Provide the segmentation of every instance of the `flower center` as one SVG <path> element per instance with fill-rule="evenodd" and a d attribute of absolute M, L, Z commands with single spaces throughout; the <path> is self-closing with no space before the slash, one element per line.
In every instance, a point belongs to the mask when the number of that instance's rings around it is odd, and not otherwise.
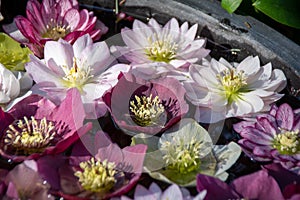
<path fill-rule="evenodd" d="M 69 32 L 70 34 L 70 27 L 62 24 L 62 22 L 58 23 L 53 19 L 52 18 L 47 26 L 46 25 L 47 31 L 41 35 L 43 36 L 41 37 L 46 38 L 50 38 L 56 41 L 61 38 L 64 38 Z"/>
<path fill-rule="evenodd" d="M 156 124 L 158 123 L 160 118 L 164 112 L 165 111 L 164 107 L 160 102 L 160 100 L 158 96 L 154 98 L 152 98 L 152 94 L 151 93 L 149 97 L 143 96 L 141 98 L 136 95 L 135 96 L 135 100 L 130 101 L 130 110 L 133 116 L 133 121 L 139 125 L 142 126 L 147 126 L 151 125 Z"/>
<path fill-rule="evenodd" d="M 281 154 L 292 155 L 296 154 L 300 152 L 300 147 L 299 143 L 300 143 L 299 131 L 285 131 L 283 129 L 281 133 L 276 135 L 273 142 L 273 147 L 277 149 Z"/>
<path fill-rule="evenodd" d="M 167 63 L 176 58 L 176 54 L 178 47 L 178 46 L 174 41 L 173 43 L 170 37 L 164 37 L 161 39 L 156 35 L 155 34 L 154 39 L 150 37 L 148 39 L 150 46 L 146 48 L 146 54 L 149 58 L 151 60 L 157 62 L 165 62 Z"/>
<path fill-rule="evenodd" d="M 79 68 L 77 64 L 76 58 L 74 56 L 73 61 L 73 67 L 69 69 L 67 66 L 63 66 L 63 69 L 65 73 L 65 75 L 63 78 L 63 79 L 65 82 L 65 86 L 69 88 L 73 88 L 75 87 L 79 89 L 79 91 L 82 91 L 82 87 L 89 79 L 93 77 L 93 75 L 91 75 L 91 71 L 90 67 L 84 68 Z"/>
<path fill-rule="evenodd" d="M 201 142 L 196 140 L 197 139 L 193 137 L 187 144 L 182 138 L 175 137 L 174 136 L 172 141 L 167 141 L 163 143 L 160 149 L 163 153 L 164 154 L 163 158 L 167 164 L 167 168 L 174 169 L 183 174 L 186 173 L 193 171 L 199 167 L 200 161 L 200 154 Z"/>
<path fill-rule="evenodd" d="M 226 97 L 229 103 L 231 103 L 236 100 L 239 96 L 241 92 L 245 91 L 244 85 L 245 87 L 247 84 L 245 80 L 244 72 L 242 71 L 238 72 L 237 73 L 235 69 L 233 69 L 227 70 L 227 69 L 225 70 L 216 76 L 220 81 L 222 85 L 225 92 Z"/>
<path fill-rule="evenodd" d="M 120 171 L 115 170 L 115 164 L 106 160 L 105 159 L 102 163 L 100 160 L 96 161 L 94 160 L 96 159 L 92 158 L 90 160 L 83 162 L 80 163 L 80 166 L 81 170 L 75 172 L 75 176 L 77 176 L 82 187 L 87 191 L 104 194 L 113 188 L 117 182 L 116 176 L 121 174 L 121 176 L 124 175 L 123 172 L 118 172 Z"/>
<path fill-rule="evenodd" d="M 40 153 L 44 151 L 44 149 L 50 145 L 56 134 L 56 130 L 55 127 L 51 121 L 47 121 L 46 118 L 40 120 L 36 120 L 33 116 L 30 120 L 25 116 L 24 119 L 17 121 L 10 125 L 6 131 L 6 135 L 4 137 L 4 141 L 5 149 L 12 147 L 16 150 L 17 154 L 28 155 L 35 153 Z"/>

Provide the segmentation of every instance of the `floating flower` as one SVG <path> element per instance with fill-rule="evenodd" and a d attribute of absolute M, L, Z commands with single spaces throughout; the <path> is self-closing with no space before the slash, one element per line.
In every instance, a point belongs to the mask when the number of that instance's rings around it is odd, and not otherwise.
<path fill-rule="evenodd" d="M 55 198 L 49 193 L 50 185 L 39 176 L 37 164 L 34 160 L 28 160 L 18 165 L 8 173 L 5 179 L 7 186 L 6 197 L 3 199 L 33 199 L 54 200 Z"/>
<path fill-rule="evenodd" d="M 27 18 L 22 16 L 17 16 L 14 21 L 15 24 L 6 26 L 3 27 L 8 33 L 18 41 L 26 45 L 39 57 L 43 57 L 43 48 L 46 42 L 50 40 L 57 40 L 61 38 L 71 43 L 72 43 L 79 37 L 85 34 L 89 34 L 93 40 L 99 39 L 101 35 L 107 32 L 107 27 L 94 16 L 92 12 L 89 12 L 85 9 L 79 10 L 78 2 L 75 0 L 43 0 L 41 4 L 38 0 L 29 0 L 26 9 Z M 13 26 L 17 26 L 20 32 L 21 33 L 17 34 L 11 30 Z"/>
<path fill-rule="evenodd" d="M 14 71 L 25 71 L 24 64 L 29 61 L 29 54 L 33 54 L 32 53 L 28 48 L 22 48 L 19 43 L 14 40 L 5 34 L 4 33 L 0 33 L 0 53 L 1 55 L 0 59 L 0 63 L 4 65 L 7 69 Z"/>
<path fill-rule="evenodd" d="M 72 45 L 63 40 L 47 42 L 45 46 L 45 58 L 43 61 L 34 56 L 31 57 L 31 61 L 26 65 L 26 69 L 36 83 L 33 89 L 36 93 L 44 95 L 53 101 L 59 103 L 65 96 L 67 90 L 71 88 L 77 88 L 80 92 L 85 108 L 86 113 L 93 116 L 99 115 L 100 109 L 96 109 L 102 101 L 98 100 L 118 82 L 118 76 L 120 72 L 129 70 L 129 65 L 119 64 L 110 67 L 110 66 L 114 60 L 110 53 L 108 48 L 105 42 L 93 43 L 92 39 L 88 34 L 81 37 Z M 96 111 L 98 113 L 92 113 Z"/>
<path fill-rule="evenodd" d="M 191 119 L 182 119 L 179 125 L 173 127 L 166 131 L 160 138 L 143 134 L 140 134 L 133 137 L 133 144 L 148 144 L 148 150 L 144 164 L 146 172 L 153 178 L 170 183 L 174 183 L 183 186 L 191 186 L 196 185 L 195 176 L 199 173 L 215 176 L 223 180 L 227 179 L 228 175 L 225 171 L 231 167 L 237 160 L 241 152 L 240 146 L 232 142 L 227 145 L 213 145 L 213 144 L 208 132 L 195 121 Z"/>
<path fill-rule="evenodd" d="M 162 191 L 157 184 L 153 182 L 148 189 L 141 185 L 137 185 L 137 186 L 134 193 L 134 200 L 163 200 L 167 199 L 186 200 L 203 200 L 206 194 L 206 191 L 203 191 L 196 196 L 197 197 L 192 197 L 187 189 L 183 188 L 180 188 L 178 185 L 174 184 L 170 186 L 163 192 Z M 131 200 L 131 199 L 125 196 L 123 196 L 119 198 L 114 198 L 111 200 Z"/>
<path fill-rule="evenodd" d="M 107 146 L 100 148 L 95 156 L 88 155 L 84 156 L 76 156 L 78 157 L 71 156 L 68 161 L 54 168 L 49 168 L 48 166 L 55 158 L 50 159 L 43 157 L 37 162 L 42 163 L 41 168 L 45 167 L 50 170 L 44 170 L 43 176 L 45 177 L 47 181 L 59 186 L 57 194 L 67 199 L 107 199 L 111 197 L 121 195 L 129 191 L 137 182 L 142 172 L 142 168 L 147 145 L 138 145 L 127 147 L 121 149 L 115 144 L 112 143 Z M 58 175 L 58 180 L 53 181 L 53 174 Z M 103 133 L 102 137 L 106 137 Z"/>
<path fill-rule="evenodd" d="M 184 99 L 185 90 L 181 85 L 179 81 L 173 78 L 166 78 L 147 81 L 139 78 L 129 73 L 125 73 L 119 80 L 112 92 L 110 97 L 107 102 L 110 107 L 113 117 L 118 126 L 123 129 L 129 134 L 139 132 L 150 134 L 155 134 L 167 129 L 181 119 L 188 111 L 188 106 Z"/>
<path fill-rule="evenodd" d="M 235 179 L 232 183 L 228 184 L 223 182 L 216 178 L 204 175 L 201 174 L 197 175 L 197 191 L 201 192 L 206 189 L 207 193 L 205 199 L 209 200 L 212 199 L 216 200 L 233 199 L 270 199 L 283 200 L 284 198 L 278 185 L 275 179 L 266 172 L 262 170 L 249 175 L 248 175 Z"/>
<path fill-rule="evenodd" d="M 57 154 L 64 151 L 82 135 L 86 133 L 91 128 L 91 124 L 83 125 L 84 116 L 84 111 L 78 90 L 70 90 L 67 95 L 66 99 L 57 107 L 49 101 L 35 95 L 29 96 L 18 103 L 14 106 L 6 113 L 0 110 L 0 120 L 1 124 L 0 133 L 0 154 L 4 157 L 12 160 L 18 162 L 28 159 L 34 159 L 46 154 Z"/>
<path fill-rule="evenodd" d="M 138 20 L 133 21 L 133 29 L 131 30 L 127 28 L 123 29 L 121 33 L 123 41 L 127 46 L 123 47 L 116 46 L 116 50 L 120 55 L 117 56 L 124 56 L 127 60 L 131 62 L 133 73 L 140 77 L 151 79 L 155 77 L 164 75 L 168 72 L 172 73 L 186 71 L 191 63 L 194 63 L 208 55 L 209 50 L 203 48 L 206 41 L 203 39 L 195 39 L 198 26 L 197 24 L 193 25 L 189 30 L 187 21 L 180 26 L 177 20 L 173 18 L 163 27 L 157 23 L 155 19 L 151 18 L 148 24 L 145 24 Z"/>
<path fill-rule="evenodd" d="M 284 94 L 278 94 L 286 85 L 286 78 L 282 71 L 278 69 L 272 70 L 271 62 L 261 67 L 260 62 L 258 57 L 249 56 L 240 63 L 232 65 L 222 58 L 218 61 L 212 59 L 211 62 L 205 62 L 203 66 L 197 65 L 190 66 L 190 71 L 193 81 L 188 81 L 184 84 L 187 91 L 187 98 L 195 105 L 199 107 L 196 117 L 198 121 L 208 123 L 217 121 L 231 117 L 240 117 L 251 113 L 255 113 L 268 110 L 270 108 L 270 104 L 281 98 Z"/>
<path fill-rule="evenodd" d="M 291 107 L 287 104 L 283 104 L 278 107 L 274 105 L 268 114 L 262 114 L 257 116 L 255 121 L 244 121 L 234 125 L 234 129 L 240 134 L 242 138 L 239 142 L 246 154 L 247 154 L 254 159 L 260 161 L 273 161 L 280 164 L 287 169 L 293 170 L 300 175 L 300 132 L 299 134 L 300 126 L 300 117 L 299 110 L 293 111 Z"/>

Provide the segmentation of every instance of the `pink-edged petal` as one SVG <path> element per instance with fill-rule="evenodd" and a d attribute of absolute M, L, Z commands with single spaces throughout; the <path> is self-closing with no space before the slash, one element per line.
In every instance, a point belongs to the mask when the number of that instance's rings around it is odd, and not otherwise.
<path fill-rule="evenodd" d="M 71 68 L 72 66 L 74 54 L 73 50 L 72 45 L 63 40 L 59 40 L 59 42 L 54 41 L 50 41 L 45 44 L 44 52 L 45 60 L 46 62 L 51 59 L 53 59 L 57 65 L 62 66 L 64 66 L 68 68 Z"/>
<path fill-rule="evenodd" d="M 76 28 L 76 30 L 80 31 L 84 31 L 84 30 L 88 24 L 89 20 L 89 14 L 88 10 L 84 9 L 80 11 L 80 20 Z"/>
<path fill-rule="evenodd" d="M 241 196 L 247 199 L 269 199 L 284 200 L 284 199 L 281 192 L 279 187 L 276 181 L 264 171 L 261 170 L 261 171 L 245 176 L 239 178 L 233 181 L 231 185 L 237 192 L 241 194 Z"/>
<path fill-rule="evenodd" d="M 285 104 L 280 105 L 276 113 L 276 120 L 278 125 L 282 128 L 289 131 L 290 130 L 292 130 L 294 121 L 294 114 L 292 109 L 289 105 L 285 103 Z"/>
<path fill-rule="evenodd" d="M 29 20 L 21 16 L 18 16 L 14 18 L 16 25 L 19 29 L 23 36 L 24 35 L 29 41 L 29 42 L 36 43 L 39 41 L 40 37 L 36 30 L 35 30 L 33 26 Z"/>
<path fill-rule="evenodd" d="M 46 31 L 46 27 L 43 20 L 43 16 L 41 14 L 41 5 L 38 1 L 34 0 L 30 0 L 27 2 L 26 11 L 28 20 L 32 22 L 37 29 L 38 30 L 41 32 L 45 32 Z"/>
<path fill-rule="evenodd" d="M 64 24 L 66 24 L 71 28 L 69 29 L 73 30 L 78 26 L 80 19 L 80 15 L 78 11 L 79 10 L 73 9 L 69 9 L 66 13 L 63 19 Z"/>

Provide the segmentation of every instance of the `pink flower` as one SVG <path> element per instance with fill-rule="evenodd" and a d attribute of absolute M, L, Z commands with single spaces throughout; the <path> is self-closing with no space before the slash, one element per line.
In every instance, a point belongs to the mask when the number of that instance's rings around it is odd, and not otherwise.
<path fill-rule="evenodd" d="M 28 0 L 26 11 L 27 18 L 22 16 L 17 16 L 14 21 L 14 22 L 21 33 L 17 34 L 11 30 L 11 25 L 4 26 L 4 29 L 13 37 L 18 41 L 26 45 L 39 57 L 43 57 L 43 49 L 46 42 L 50 40 L 57 40 L 61 38 L 71 43 L 73 43 L 79 36 L 89 33 L 93 40 L 98 40 L 102 34 L 105 34 L 108 30 L 106 26 L 95 17 L 92 12 L 89 12 L 85 9 L 79 10 L 78 2 L 75 0 L 44 0 L 40 4 L 38 0 Z"/>
<path fill-rule="evenodd" d="M 56 106 L 50 101 L 35 95 L 29 96 L 18 103 L 14 106 L 6 113 L 0 110 L 0 120 L 1 124 L 0 133 L 0 154 L 4 157 L 12 160 L 18 162 L 29 159 L 34 159 L 46 154 L 57 154 L 64 151 L 91 128 L 91 124 L 87 124 L 83 127 L 83 121 L 85 117 L 83 108 L 78 91 L 74 90 L 70 90 L 67 94 L 67 96 L 60 106 Z"/>
<path fill-rule="evenodd" d="M 187 113 L 189 108 L 184 98 L 185 90 L 178 80 L 170 77 L 151 80 L 147 81 L 139 78 L 129 73 L 126 73 L 121 77 L 111 93 L 111 95 L 106 102 L 110 107 L 112 115 L 118 126 L 130 134 L 132 133 L 139 133 L 156 134 L 167 129 L 177 122 Z"/>
<path fill-rule="evenodd" d="M 260 161 L 272 161 L 280 164 L 284 167 L 297 173 L 300 174 L 300 136 L 299 132 L 300 128 L 300 117 L 299 110 L 294 110 L 287 104 L 282 104 L 280 107 L 274 106 L 271 109 L 269 114 L 262 114 L 257 116 L 255 121 L 244 121 L 234 125 L 234 129 L 240 134 L 242 138 L 239 142 L 246 154 L 247 154 L 254 159 Z"/>
<path fill-rule="evenodd" d="M 136 183 L 138 181 L 142 171 L 145 153 L 147 148 L 146 145 L 139 145 L 131 146 L 120 149 L 117 144 L 114 144 L 110 142 L 108 146 L 99 148 L 95 156 L 88 154 L 80 156 L 72 156 L 68 159 L 51 157 L 49 156 L 41 158 L 38 161 L 42 175 L 53 187 L 55 189 L 54 193 L 66 199 L 107 199 L 111 197 L 121 195 L 129 191 Z M 99 132 L 96 134 L 100 134 L 100 138 L 106 140 L 104 133 Z M 51 163 L 58 163 L 51 167 Z M 102 143 L 102 139 L 96 142 Z"/>

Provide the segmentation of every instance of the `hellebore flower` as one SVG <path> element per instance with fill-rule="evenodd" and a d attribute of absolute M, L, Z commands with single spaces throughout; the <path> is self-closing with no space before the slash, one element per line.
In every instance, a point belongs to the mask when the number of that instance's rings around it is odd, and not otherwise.
<path fill-rule="evenodd" d="M 178 80 L 171 78 L 164 78 L 151 80 L 147 81 L 136 77 L 129 73 L 124 73 L 112 91 L 111 95 L 107 103 L 110 107 L 112 115 L 118 126 L 130 134 L 139 132 L 150 134 L 155 134 L 167 129 L 180 120 L 182 116 L 186 114 L 188 110 L 188 105 L 184 99 L 185 90 Z"/>
<path fill-rule="evenodd" d="M 18 162 L 29 159 L 34 159 L 46 154 L 57 154 L 64 151 L 82 135 L 86 133 L 91 127 L 91 123 L 83 126 L 83 122 L 85 115 L 80 96 L 77 90 L 69 90 L 67 96 L 60 106 L 56 106 L 51 102 L 36 95 L 32 95 L 19 102 L 6 113 L 0 110 L 0 120 L 1 124 L 0 131 L 0 154 L 4 157 L 13 161 Z"/>
<path fill-rule="evenodd" d="M 235 131 L 239 133 L 242 138 L 239 142 L 246 154 L 258 161 L 272 161 L 280 164 L 287 169 L 294 171 L 300 175 L 300 132 L 299 134 L 300 126 L 300 115 L 299 110 L 293 111 L 291 107 L 287 104 L 283 104 L 278 107 L 274 105 L 268 114 L 262 114 L 257 116 L 255 121 L 245 121 L 235 124 L 234 127 Z"/>
<path fill-rule="evenodd" d="M 148 24 L 145 24 L 138 20 L 134 20 L 132 30 L 125 28 L 121 31 L 122 38 L 126 46 L 122 47 L 118 46 L 112 51 L 116 51 L 117 56 L 124 56 L 127 60 L 131 62 L 133 73 L 138 76 L 147 79 L 151 79 L 165 74 L 169 72 L 173 73 L 182 71 L 187 72 L 190 64 L 194 63 L 208 55 L 209 50 L 203 48 L 206 42 L 205 39 L 195 39 L 198 26 L 197 24 L 193 25 L 189 30 L 187 21 L 180 26 L 177 20 L 173 18 L 163 27 L 157 23 L 155 19 L 151 18 Z"/>
<path fill-rule="evenodd" d="M 163 192 L 162 191 L 157 184 L 153 182 L 148 189 L 141 185 L 137 185 L 137 186 L 134 193 L 134 200 L 165 200 L 169 199 L 184 200 L 203 200 L 206 194 L 205 190 L 200 193 L 195 197 L 192 197 L 187 189 L 183 188 L 180 188 L 178 185 L 174 184 L 170 186 Z M 112 198 L 112 200 L 131 200 L 131 199 L 125 196 L 121 196 L 120 198 Z"/>
<path fill-rule="evenodd" d="M 26 12 L 27 18 L 22 16 L 15 17 L 14 23 L 3 27 L 5 31 L 9 33 L 12 37 L 21 43 L 28 46 L 33 51 L 36 56 L 41 57 L 43 56 L 43 48 L 46 42 L 50 40 L 57 40 L 61 38 L 68 42 L 72 43 L 79 37 L 85 34 L 89 34 L 93 40 L 98 40 L 102 34 L 107 32 L 108 28 L 93 15 L 93 12 L 89 12 L 85 9 L 79 10 L 78 2 L 75 0 L 44 0 L 40 4 L 38 0 L 31 0 L 27 2 Z M 12 30 L 17 29 L 19 30 Z"/>
<path fill-rule="evenodd" d="M 30 60 L 28 55 L 33 53 L 27 48 L 22 48 L 19 43 L 14 40 L 5 34 L 4 33 L 0 33 L 0 52 L 1 56 L 0 59 L 0 63 L 4 65 L 7 69 L 14 71 L 25 71 L 24 64 Z"/>
<path fill-rule="evenodd" d="M 160 138 L 143 134 L 140 134 L 133 137 L 133 144 L 147 144 L 148 148 L 144 164 L 146 173 L 147 171 L 151 177 L 171 184 L 175 183 L 181 186 L 192 186 L 196 185 L 196 174 L 201 173 L 217 177 L 222 180 L 227 180 L 228 175 L 225 171 L 231 167 L 236 161 L 240 155 L 241 151 L 240 147 L 236 143 L 232 142 L 227 145 L 213 145 L 213 144 L 208 132 L 192 119 L 182 119 L 180 123 L 166 131 Z"/>
<path fill-rule="evenodd" d="M 45 46 L 45 58 L 43 61 L 34 56 L 31 56 L 31 61 L 26 64 L 26 69 L 36 83 L 37 83 L 32 90 L 36 93 L 44 95 L 48 98 L 57 103 L 58 103 L 65 97 L 66 91 L 70 88 L 77 88 L 80 92 L 85 108 L 86 113 L 90 115 L 100 115 L 99 113 L 95 114 L 93 111 L 100 112 L 101 108 L 97 109 L 101 102 L 100 98 L 118 82 L 118 76 L 120 72 L 129 70 L 129 65 L 119 64 L 110 67 L 110 66 L 114 60 L 110 53 L 108 48 L 105 42 L 93 43 L 92 39 L 88 34 L 81 37 L 72 45 L 63 40 L 47 42 Z"/>
<path fill-rule="evenodd" d="M 205 61 L 202 66 L 200 65 L 194 65 L 190 67 L 190 73 L 193 81 L 188 81 L 184 84 L 187 91 L 187 97 L 194 105 L 198 106 L 198 112 L 196 112 L 196 117 L 199 122 L 209 123 L 219 121 L 226 118 L 235 117 L 241 117 L 248 114 L 260 112 L 268 110 L 270 108 L 270 104 L 281 98 L 284 94 L 278 94 L 286 85 L 286 78 L 284 74 L 281 70 L 277 69 L 272 70 L 271 62 L 261 67 L 260 62 L 258 57 L 249 56 L 240 63 L 236 63 L 232 65 L 222 58 L 218 61 L 212 59 L 211 62 Z"/>
<path fill-rule="evenodd" d="M 32 160 L 28 160 L 18 165 L 8 173 L 5 179 L 7 186 L 6 197 L 3 199 L 33 199 L 54 200 L 54 197 L 48 193 L 50 186 L 48 183 L 41 178 L 38 172 L 37 163 Z"/>
<path fill-rule="evenodd" d="M 228 184 L 219 180 L 219 179 L 201 174 L 197 175 L 197 191 L 201 192 L 206 189 L 207 193 L 205 199 L 208 200 L 212 199 L 216 200 L 233 199 L 268 199 L 285 200 L 278 185 L 275 179 L 266 172 L 260 169 L 260 171 L 244 176 L 238 178 L 228 185 Z"/>
<path fill-rule="evenodd" d="M 76 200 L 77 199 L 107 199 L 114 196 L 119 196 L 129 191 L 136 183 L 141 175 L 145 153 L 147 148 L 146 145 L 139 145 L 131 146 L 121 149 L 115 144 L 111 143 L 107 146 L 99 148 L 97 154 L 94 156 L 89 155 L 83 156 L 71 156 L 67 162 L 63 162 L 60 166 L 53 168 L 49 168 L 48 165 L 52 162 L 48 158 L 44 157 L 39 160 L 40 164 L 43 159 L 43 166 L 41 163 L 41 168 L 46 167 L 50 170 L 44 170 L 44 176 L 47 181 L 59 186 L 57 194 L 63 198 Z M 57 175 L 59 180 L 54 181 L 53 175 Z M 102 137 L 106 137 L 103 133 Z"/>

